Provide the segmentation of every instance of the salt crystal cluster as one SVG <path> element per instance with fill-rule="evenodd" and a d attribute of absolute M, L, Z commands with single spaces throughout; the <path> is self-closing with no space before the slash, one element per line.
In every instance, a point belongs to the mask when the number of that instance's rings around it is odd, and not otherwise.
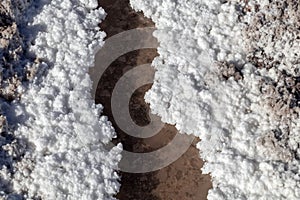
<path fill-rule="evenodd" d="M 201 141 L 198 145 L 201 157 L 207 162 L 201 170 L 212 175 L 213 187 L 209 192 L 207 199 L 300 199 L 300 170 L 299 147 L 300 141 L 299 106 L 298 75 L 300 50 L 299 45 L 299 2 L 295 0 L 284 1 L 280 0 L 271 1 L 267 0 L 197 0 L 193 1 L 149 0 L 143 1 L 131 0 L 132 7 L 143 12 L 155 22 L 157 30 L 153 35 L 158 38 L 160 45 L 158 51 L 160 56 L 155 59 L 153 64 L 156 69 L 155 80 L 151 90 L 147 93 L 145 98 L 150 104 L 152 111 L 161 116 L 164 122 L 175 124 L 180 131 L 201 137 Z"/>
<path fill-rule="evenodd" d="M 98 25 L 105 16 L 104 10 L 99 8 L 96 0 L 85 1 L 81 0 L 48 0 L 38 1 L 18 0 L 14 1 L 4 0 L 1 4 L 1 51 L 2 81 L 12 84 L 19 83 L 10 89 L 6 89 L 2 84 L 1 89 L 9 92 L 2 94 L 1 105 L 6 119 L 0 120 L 8 124 L 8 131 L 1 134 L 0 141 L 1 145 L 0 158 L 0 199 L 43 199 L 47 200 L 56 199 L 115 199 L 113 196 L 119 189 L 118 176 L 115 170 L 120 159 L 121 145 L 116 146 L 112 149 L 108 149 L 104 146 L 116 135 L 106 116 L 101 116 L 102 105 L 95 105 L 90 93 L 91 87 L 91 81 L 88 74 L 88 68 L 93 66 L 95 50 L 102 46 L 105 34 L 99 30 Z M 7 97 L 6 93 L 18 94 Z"/>
<path fill-rule="evenodd" d="M 295 157 L 300 158 L 300 154 L 299 143 L 294 141 L 293 138 L 297 138 L 297 133 L 299 130 L 298 123 L 300 112 L 300 6 L 299 1 L 295 0 L 281 1 L 278 0 L 270 2 L 250 1 L 244 5 L 244 15 L 242 18 L 242 22 L 248 25 L 244 33 L 248 61 L 252 63 L 257 69 L 257 73 L 261 76 L 260 85 L 261 94 L 263 99 L 261 103 L 269 112 L 270 120 L 277 123 L 276 128 L 268 134 L 272 136 L 271 142 L 278 147 L 274 149 L 270 148 L 270 154 L 281 154 L 278 152 L 285 152 L 286 155 L 291 158 Z"/>
<path fill-rule="evenodd" d="M 38 67 L 39 63 L 36 57 L 26 55 L 26 50 L 27 46 L 23 40 L 24 36 L 20 33 L 18 25 L 20 23 L 17 14 L 16 16 L 17 11 L 20 12 L 22 8 L 24 9 L 25 5 L 22 7 L 20 5 L 16 5 L 18 1 L 9 1 L 5 0 L 0 2 L 0 57 L 1 55 L 0 64 L 0 68 L 1 72 L 0 81 L 1 85 L 0 94 L 1 97 L 9 101 L 13 100 L 20 97 L 20 93 L 17 91 L 17 87 L 22 84 L 22 83 L 32 79 Z"/>

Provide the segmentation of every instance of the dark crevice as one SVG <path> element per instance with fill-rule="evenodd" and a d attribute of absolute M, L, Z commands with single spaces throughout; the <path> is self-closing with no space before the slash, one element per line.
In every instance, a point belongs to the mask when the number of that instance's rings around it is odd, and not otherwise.
<path fill-rule="evenodd" d="M 115 197 L 121 200 L 166 200 L 170 199 L 175 200 L 179 199 L 190 200 L 202 200 L 206 199 L 208 190 L 211 186 L 210 177 L 207 175 L 202 175 L 200 170 L 203 164 L 199 157 L 199 152 L 195 146 L 197 142 L 196 140 L 188 151 L 180 158 L 170 165 L 160 170 L 143 174 L 119 172 L 121 179 L 121 187 L 119 192 Z M 150 138 L 144 139 L 131 137 L 121 130 L 114 121 L 111 108 L 111 95 L 116 83 L 124 74 L 135 66 L 150 63 L 158 54 L 156 49 L 143 49 L 134 51 L 121 56 L 112 63 L 104 73 L 99 82 L 96 93 L 95 102 L 104 106 L 103 115 L 106 115 L 112 123 L 117 133 L 117 137 L 113 142 L 116 144 L 121 142 L 124 149 L 133 152 L 149 152 L 160 148 L 168 144 L 178 132 L 174 126 L 167 125 L 156 135 Z M 135 12 L 130 6 L 128 0 L 101 0 L 98 5 L 106 11 L 107 15 L 106 19 L 100 24 L 101 29 L 106 33 L 108 38 L 120 32 L 136 28 L 147 27 L 153 27 L 154 23 L 149 19 L 145 18 L 142 13 Z M 150 89 L 151 84 L 141 87 L 135 91 L 130 100 L 129 108 L 131 117 L 135 123 L 141 126 L 145 126 L 150 122 L 149 115 L 149 105 L 145 103 L 144 98 L 145 92 Z"/>

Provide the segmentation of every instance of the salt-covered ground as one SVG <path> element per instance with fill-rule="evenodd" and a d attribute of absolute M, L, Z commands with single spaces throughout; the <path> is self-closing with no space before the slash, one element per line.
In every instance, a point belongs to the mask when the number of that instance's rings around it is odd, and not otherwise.
<path fill-rule="evenodd" d="M 152 111 L 160 115 L 163 121 L 173 124 L 181 131 L 199 136 L 202 140 L 198 145 L 201 157 L 207 161 L 202 170 L 212 175 L 213 187 L 209 192 L 207 199 L 300 199 L 300 193 L 300 145 L 299 126 L 300 76 L 299 56 L 300 52 L 299 4 L 298 0 L 227 0 L 185 0 L 181 1 L 163 0 L 131 0 L 131 5 L 137 10 L 143 10 L 146 16 L 151 17 L 157 28 L 155 35 L 160 42 L 159 55 L 153 63 L 157 70 L 153 87 L 146 95 L 146 100 L 150 102 Z M 13 1 L 3 0 L 0 7 L 1 104 L 0 171 L 0 199 L 112 199 L 119 187 L 117 173 L 113 170 L 120 159 L 121 145 L 108 152 L 103 146 L 115 136 L 114 130 L 106 117 L 101 116 L 101 106 L 95 106 L 90 94 L 91 84 L 87 68 L 93 66 L 93 57 L 96 49 L 102 46 L 105 34 L 98 29 L 98 24 L 105 15 L 104 9 L 97 8 L 97 0 L 45 0 L 37 1 L 19 0 Z"/>
<path fill-rule="evenodd" d="M 201 141 L 198 145 L 201 157 L 207 162 L 201 170 L 212 175 L 213 182 L 213 189 L 209 190 L 208 199 L 300 199 L 300 193 L 300 139 L 299 134 L 300 126 L 299 119 L 300 95 L 299 64 L 300 56 L 299 2 L 295 0 L 277 0 L 272 2 L 265 0 L 231 0 L 227 1 L 213 0 L 178 1 L 164 0 L 131 0 L 132 7 L 143 12 L 154 21 L 158 30 L 154 33 L 161 44 L 157 52 L 161 55 L 152 62 L 156 70 L 154 85 L 146 95 L 146 100 L 150 103 L 152 112 L 161 116 L 163 121 L 175 125 L 180 131 L 201 137 Z"/>
<path fill-rule="evenodd" d="M 1 51 L 2 85 L 7 85 L 5 91 L 1 91 L 2 100 L 3 128 L 0 139 L 1 145 L 0 180 L 0 199 L 112 199 L 119 187 L 118 176 L 114 170 L 120 158 L 121 145 L 117 146 L 108 152 L 104 147 L 116 134 L 107 118 L 101 115 L 102 106 L 96 106 L 90 94 L 91 86 L 91 81 L 88 74 L 88 68 L 93 66 L 93 59 L 96 49 L 102 47 L 105 34 L 99 30 L 98 25 L 105 16 L 104 10 L 98 7 L 97 0 L 52 0 L 32 1 L 22 0 L 12 1 L 6 0 L 1 2 L 1 35 L 5 29 L 7 34 L 1 36 L 0 53 Z"/>

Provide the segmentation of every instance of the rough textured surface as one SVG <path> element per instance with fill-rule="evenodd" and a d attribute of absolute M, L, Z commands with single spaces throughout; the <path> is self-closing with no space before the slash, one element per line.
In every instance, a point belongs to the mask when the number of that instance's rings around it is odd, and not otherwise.
<path fill-rule="evenodd" d="M 244 33 L 246 50 L 248 55 L 247 58 L 257 68 L 257 72 L 262 76 L 259 85 L 263 100 L 261 105 L 268 109 L 271 120 L 277 122 L 276 129 L 272 130 L 266 137 L 268 137 L 267 141 L 270 141 L 275 144 L 270 149 L 270 154 L 274 154 L 274 149 L 277 154 L 284 154 L 286 158 L 292 159 L 294 157 L 300 158 L 300 152 L 299 148 L 291 138 L 295 138 L 297 133 L 297 129 L 295 125 L 299 119 L 300 113 L 300 6 L 299 1 L 295 0 L 281 1 L 278 0 L 274 1 L 261 3 L 258 1 L 250 1 L 244 4 L 245 13 L 241 18 L 242 22 L 248 25 Z M 270 142 L 268 142 L 264 145 L 270 146 Z"/>
<path fill-rule="evenodd" d="M 120 200 L 174 200 L 178 199 L 191 200 L 205 200 L 207 195 L 208 190 L 211 186 L 210 175 L 202 174 L 200 169 L 204 162 L 198 156 L 198 152 L 196 146 L 196 140 L 185 153 L 179 159 L 162 169 L 152 172 L 139 174 L 120 172 L 121 180 L 120 179 L 121 186 L 120 190 L 116 197 Z M 121 56 L 112 63 L 103 75 L 98 84 L 96 99 L 96 103 L 100 103 L 104 106 L 103 113 L 106 114 L 116 130 L 118 137 L 113 141 L 116 143 L 121 142 L 125 150 L 142 153 L 154 151 L 163 147 L 169 143 L 174 138 L 175 134 L 179 134 L 175 127 L 167 124 L 159 133 L 152 137 L 147 139 L 131 137 L 120 129 L 114 121 L 111 109 L 111 94 L 117 81 L 127 72 L 137 66 L 147 63 L 151 63 L 153 59 L 157 54 L 156 49 L 140 49 L 142 50 L 133 51 Z M 120 32 L 139 27 L 150 27 L 154 26 L 153 22 L 149 19 L 143 16 L 142 12 L 136 12 L 129 6 L 129 0 L 104 0 L 100 2 L 100 6 L 104 8 L 107 13 L 107 16 L 100 26 L 108 35 L 109 37 Z M 144 102 L 144 93 L 150 89 L 151 85 L 145 85 L 134 92 L 129 103 L 130 114 L 135 123 L 143 126 L 149 124 L 149 105 Z"/>
<path fill-rule="evenodd" d="M 209 190 L 208 199 L 300 199 L 299 177 L 300 173 L 299 146 L 300 141 L 299 132 L 300 128 L 297 104 L 298 93 L 297 89 L 298 79 L 294 69 L 299 68 L 298 62 L 300 49 L 298 39 L 299 30 L 298 26 L 299 8 L 297 1 L 239 0 L 222 1 L 216 0 L 203 0 L 192 1 L 186 0 L 179 2 L 164 0 L 145 1 L 131 0 L 131 4 L 136 10 L 141 10 L 154 21 L 158 29 L 154 34 L 160 42 L 159 55 L 153 63 L 156 69 L 155 81 L 150 91 L 146 95 L 146 99 L 150 104 L 151 110 L 161 116 L 163 121 L 176 125 L 179 130 L 199 136 L 201 140 L 198 145 L 202 159 L 207 161 L 202 169 L 206 172 L 211 174 L 213 181 L 213 189 Z M 273 93 L 270 86 L 274 87 Z"/>
<path fill-rule="evenodd" d="M 5 0 L 0 2 L 0 58 L 0 68 L 1 72 L 0 77 L 0 84 L 1 110 L 3 106 L 7 105 L 8 102 L 19 98 L 21 94 L 17 87 L 28 80 L 30 76 L 33 76 L 34 70 L 30 66 L 34 65 L 30 58 L 26 58 L 24 50 L 24 42 L 20 34 L 19 29 L 17 24 L 16 13 L 19 7 L 15 5 L 16 1 Z M 16 124 L 7 122 L 7 113 L 1 111 L 0 119 L 1 134 L 0 139 L 0 197 L 7 198 L 21 198 L 22 195 L 17 194 L 13 189 L 12 180 L 16 170 L 15 169 L 16 161 L 19 161 L 23 158 L 27 143 L 16 138 L 13 129 Z M 32 69 L 31 73 L 27 70 Z"/>
<path fill-rule="evenodd" d="M 0 2 L 0 17 L 1 15 L 0 24 L 0 57 L 1 55 L 0 64 L 1 74 L 0 81 L 1 87 L 0 92 L 0 96 L 5 99 L 11 101 L 15 99 L 20 97 L 20 91 L 17 91 L 17 87 L 21 84 L 29 80 L 32 80 L 38 68 L 39 62 L 38 58 L 37 60 L 34 55 L 29 56 L 26 52 L 26 48 L 28 47 L 24 42 L 24 35 L 22 36 L 19 31 L 16 13 L 19 12 L 23 12 L 19 9 L 23 8 L 16 2 L 17 1 L 13 2 L 5 0 Z"/>
<path fill-rule="evenodd" d="M 279 70 L 288 70 L 293 76 L 300 76 L 300 58 L 299 52 L 300 44 L 300 5 L 298 0 L 289 0 L 285 1 L 279 0 L 269 1 L 256 1 L 252 0 L 245 4 L 245 15 L 241 17 L 241 21 L 248 25 L 244 32 L 246 40 L 245 48 L 247 46 L 249 60 L 258 68 L 265 68 L 269 69 L 273 67 Z"/>
<path fill-rule="evenodd" d="M 103 146 L 115 136 L 114 130 L 106 117 L 101 115 L 102 105 L 96 106 L 90 94 L 91 82 L 88 73 L 88 68 L 93 66 L 93 58 L 96 48 L 100 48 L 103 44 L 104 33 L 99 30 L 98 25 L 105 16 L 104 10 L 100 8 L 96 9 L 98 1 L 68 0 L 50 0 L 34 1 L 22 0 L 12 1 L 6 0 L 2 2 L 1 20 L 0 27 L 3 28 L 1 38 L 1 63 L 3 84 L 12 80 L 18 80 L 20 84 L 15 85 L 12 91 L 12 95 L 2 95 L 1 104 L 8 123 L 8 132 L 1 133 L 0 192 L 0 199 L 114 199 L 113 195 L 117 192 L 119 187 L 118 176 L 115 171 L 120 158 L 121 144 L 109 151 Z M 5 89 L 4 84 L 0 88 Z M 40 59 L 36 60 L 37 54 Z"/>

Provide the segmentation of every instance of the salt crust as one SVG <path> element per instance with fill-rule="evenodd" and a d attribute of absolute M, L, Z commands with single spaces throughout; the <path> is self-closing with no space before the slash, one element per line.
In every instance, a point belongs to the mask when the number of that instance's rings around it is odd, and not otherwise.
<path fill-rule="evenodd" d="M 299 145 L 300 139 L 299 134 L 300 129 L 299 117 L 290 120 L 290 133 L 287 145 L 282 145 L 275 137 L 272 131 L 276 130 L 279 125 L 265 101 L 266 96 L 262 95 L 260 88 L 263 78 L 268 77 L 276 80 L 277 75 L 273 70 L 259 69 L 248 60 L 249 49 L 245 45 L 249 42 L 245 36 L 245 31 L 253 17 L 251 13 L 246 14 L 242 11 L 247 1 L 191 0 L 176 1 L 166 0 L 131 0 L 131 6 L 138 11 L 142 11 L 156 23 L 157 31 L 153 34 L 160 41 L 159 56 L 154 60 L 153 65 L 157 71 L 155 75 L 155 82 L 145 98 L 150 104 L 152 112 L 161 116 L 163 121 L 175 125 L 179 130 L 188 134 L 193 134 L 201 138 L 198 146 L 201 156 L 206 162 L 202 169 L 203 173 L 211 173 L 214 188 L 209 191 L 208 199 L 300 199 Z M 224 79 L 218 67 L 219 63 L 231 63 L 240 68 L 243 77 L 238 79 L 231 77 Z M 262 8 L 270 3 L 266 0 L 254 1 L 249 0 L 250 4 L 259 3 Z M 279 65 L 288 71 L 292 71 L 288 66 Z M 268 46 L 267 53 L 272 53 L 271 46 Z M 289 63 L 292 58 L 285 58 Z"/>
<path fill-rule="evenodd" d="M 91 89 L 91 81 L 88 74 L 88 68 L 93 66 L 95 50 L 103 45 L 104 32 L 99 31 L 98 25 L 105 16 L 104 9 L 96 9 L 98 4 L 96 0 L 85 1 L 81 0 L 51 0 L 33 1 L 20 0 L 13 1 L 14 17 L 25 43 L 29 46 L 28 54 L 33 54 L 40 58 L 40 73 L 34 78 L 30 84 L 18 87 L 18 92 L 22 94 L 19 101 L 14 101 L 10 104 L 3 102 L 1 106 L 5 108 L 8 124 L 17 125 L 14 131 L 15 142 L 2 146 L 8 154 L 21 159 L 12 161 L 12 167 L 2 166 L 0 171 L 1 183 L 1 198 L 6 199 L 113 199 L 113 196 L 119 189 L 118 176 L 115 170 L 120 159 L 121 144 L 109 151 L 103 147 L 116 135 L 107 117 L 101 116 L 102 105 L 95 105 L 90 93 Z M 15 153 L 21 153 L 21 156 L 16 156 Z"/>

